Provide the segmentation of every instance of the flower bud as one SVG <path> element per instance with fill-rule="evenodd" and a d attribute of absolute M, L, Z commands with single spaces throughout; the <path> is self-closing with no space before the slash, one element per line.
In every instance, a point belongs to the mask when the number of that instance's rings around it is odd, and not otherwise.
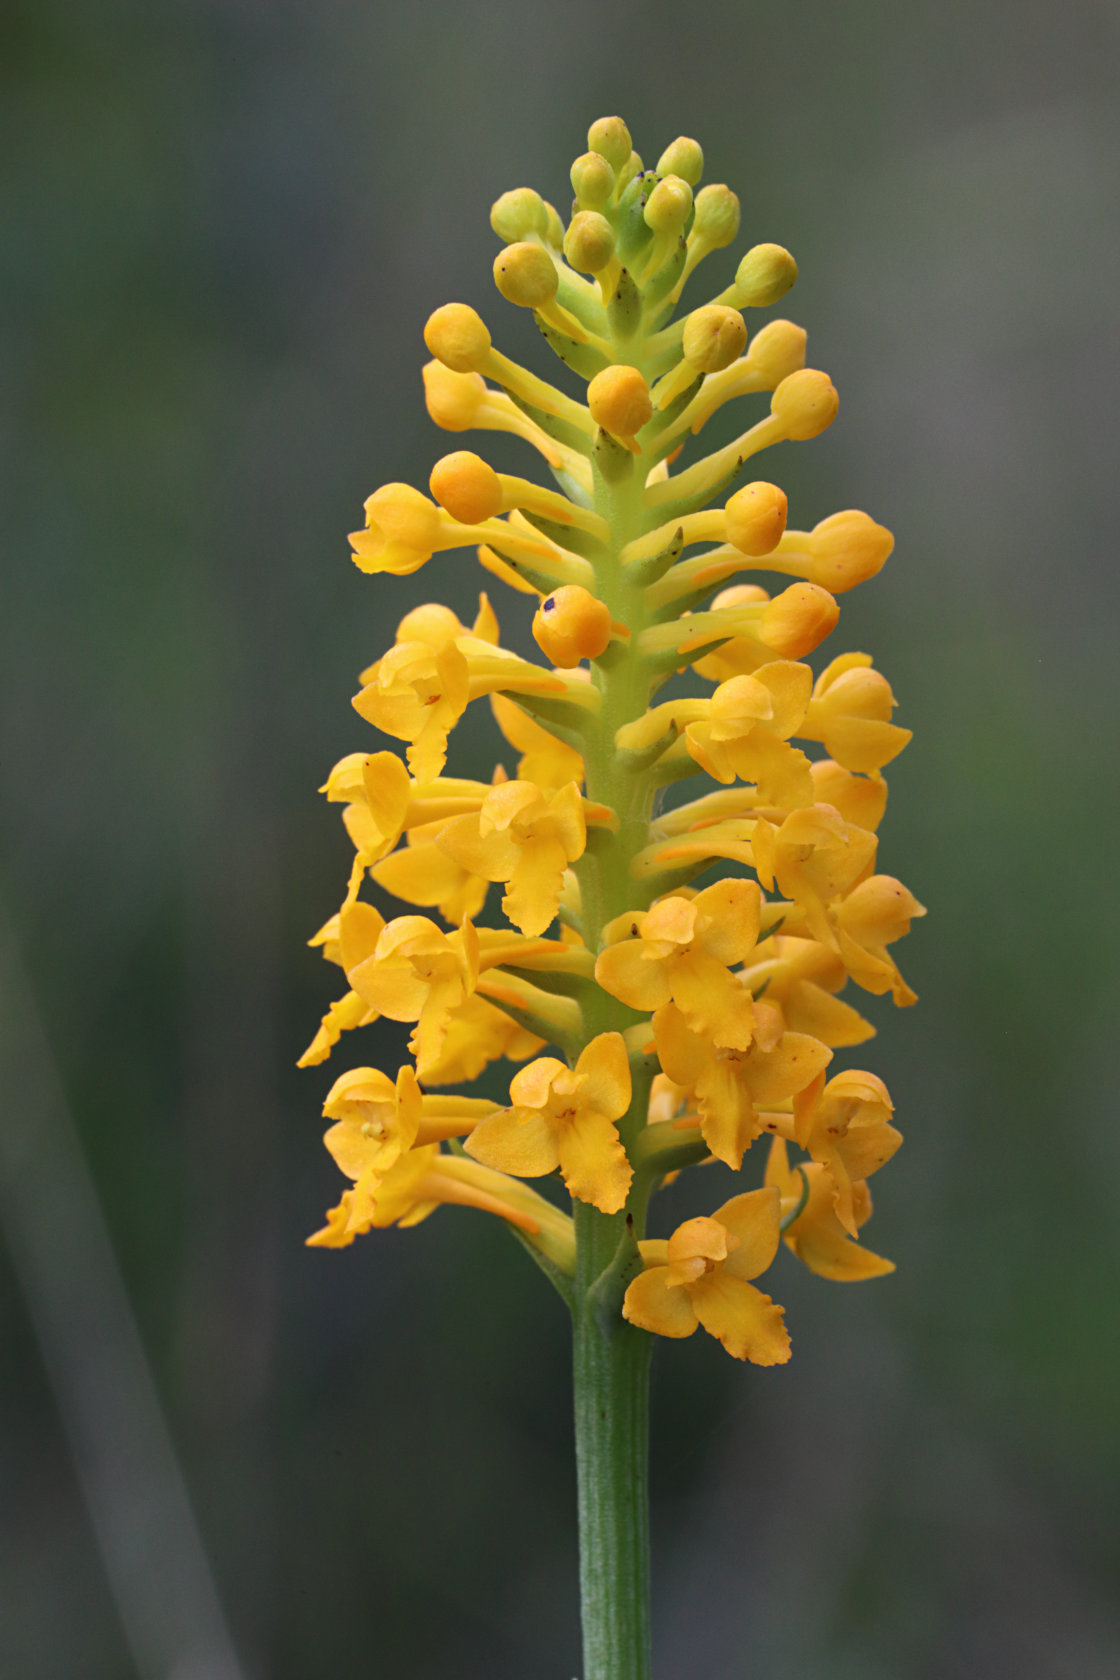
<path fill-rule="evenodd" d="M 472 307 L 458 303 L 449 303 L 439 308 L 429 317 L 424 330 L 425 344 L 433 356 L 445 366 L 458 373 L 474 372 L 483 364 L 491 347 L 491 337 L 482 319 Z"/>
<path fill-rule="evenodd" d="M 773 392 L 770 411 L 782 425 L 788 438 L 797 441 L 806 441 L 819 435 L 833 422 L 838 410 L 838 395 L 828 376 L 819 370 L 802 369 L 786 377 Z"/>
<path fill-rule="evenodd" d="M 850 892 L 838 908 L 838 917 L 845 932 L 865 947 L 886 946 L 909 934 L 911 920 L 926 913 L 925 909 L 908 889 L 897 879 L 886 875 L 874 875 L 863 881 Z"/>
<path fill-rule="evenodd" d="M 615 173 L 608 160 L 597 151 L 591 151 L 574 160 L 570 174 L 572 187 L 581 208 L 592 210 L 599 209 L 608 202 L 614 187 Z"/>
<path fill-rule="evenodd" d="M 603 156 L 616 172 L 626 164 L 631 156 L 632 144 L 630 133 L 624 121 L 618 115 L 597 119 L 588 130 L 588 149 Z"/>
<path fill-rule="evenodd" d="M 507 244 L 527 239 L 534 234 L 545 235 L 548 212 L 540 194 L 533 189 L 525 187 L 504 192 L 491 208 L 490 219 L 492 230 Z"/>
<path fill-rule="evenodd" d="M 695 200 L 695 215 L 692 231 L 693 238 L 702 242 L 707 249 L 720 249 L 730 244 L 737 236 L 740 219 L 740 206 L 738 196 L 724 184 L 711 184 L 700 191 Z"/>
<path fill-rule="evenodd" d="M 765 307 L 778 301 L 794 284 L 798 275 L 797 264 L 789 252 L 776 244 L 765 243 L 753 247 L 741 260 L 737 269 L 734 285 L 743 307 Z"/>
<path fill-rule="evenodd" d="M 690 314 L 684 324 L 682 348 L 685 360 L 698 372 L 713 373 L 726 368 L 741 355 L 746 345 L 747 331 L 742 316 L 737 310 L 712 303 L 697 309 Z"/>
<path fill-rule="evenodd" d="M 668 175 L 656 183 L 643 208 L 643 217 L 647 225 L 656 233 L 671 233 L 683 227 L 692 208 L 693 200 L 691 188 L 683 179 L 673 175 Z"/>
<path fill-rule="evenodd" d="M 763 380 L 765 389 L 773 390 L 785 378 L 804 367 L 807 334 L 804 329 L 787 320 L 777 319 L 764 324 L 751 341 L 747 355 L 748 364 Z"/>
<path fill-rule="evenodd" d="M 607 218 L 595 210 L 582 210 L 574 215 L 563 241 L 564 254 L 570 265 L 580 273 L 596 275 L 607 267 L 614 254 L 614 230 Z"/>
<path fill-rule="evenodd" d="M 839 606 L 828 591 L 810 583 L 798 582 L 783 591 L 765 608 L 760 621 L 758 635 L 762 642 L 784 658 L 799 659 L 819 646 L 835 626 L 839 617 Z"/>
<path fill-rule="evenodd" d="M 417 548 L 430 547 L 439 536 L 439 515 L 432 502 L 409 484 L 393 482 L 383 485 L 366 499 L 364 506 L 367 528 L 379 530 L 387 541 L 404 543 Z"/>
<path fill-rule="evenodd" d="M 744 487 L 733 495 L 726 504 L 727 540 L 744 555 L 758 557 L 768 554 L 775 548 L 785 530 L 788 508 L 786 495 L 779 487 L 764 481 L 757 481 Z"/>
<path fill-rule="evenodd" d="M 487 387 L 480 374 L 474 373 L 456 373 L 439 361 L 432 360 L 422 369 L 426 404 L 430 416 L 437 426 L 448 431 L 463 431 L 474 426 L 479 405 L 485 400 Z"/>
<path fill-rule="evenodd" d="M 615 364 L 599 372 L 589 383 L 587 394 L 588 407 L 597 426 L 618 438 L 632 438 L 652 417 L 653 407 L 648 384 L 638 369 L 624 364 Z"/>
<path fill-rule="evenodd" d="M 528 242 L 507 245 L 494 261 L 493 274 L 496 286 L 506 300 L 520 307 L 538 309 L 552 301 L 558 290 L 559 279 L 554 262 L 542 245 Z"/>
<path fill-rule="evenodd" d="M 611 639 L 611 619 L 608 607 L 580 585 L 565 585 L 543 600 L 533 620 L 532 632 L 543 653 L 559 668 L 572 668 L 583 658 L 595 658 L 605 651 Z"/>
<path fill-rule="evenodd" d="M 657 170 L 660 175 L 677 175 L 694 189 L 701 178 L 703 170 L 703 151 L 695 140 L 682 136 L 674 140 L 665 150 L 658 161 Z"/>
<path fill-rule="evenodd" d="M 489 464 L 474 452 L 458 451 L 445 456 L 434 465 L 429 482 L 431 492 L 436 501 L 455 519 L 467 525 L 479 524 L 499 514 L 503 505 L 503 491 L 499 476 Z"/>
<path fill-rule="evenodd" d="M 894 548 L 893 534 L 859 510 L 846 510 L 830 516 L 815 526 L 809 541 L 813 570 L 813 580 L 835 593 L 845 592 L 878 573 Z"/>

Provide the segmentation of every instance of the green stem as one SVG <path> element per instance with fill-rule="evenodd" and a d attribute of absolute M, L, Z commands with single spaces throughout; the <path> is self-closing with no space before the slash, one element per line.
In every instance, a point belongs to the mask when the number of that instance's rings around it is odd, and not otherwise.
<path fill-rule="evenodd" d="M 650 1680 L 648 1455 L 650 1362 L 653 1338 L 622 1321 L 616 1303 L 596 1300 L 591 1288 L 615 1256 L 623 1228 L 623 1216 L 607 1216 L 587 1205 L 576 1205 L 579 1272 L 574 1313 L 574 1377 L 583 1644 L 583 1680 Z"/>

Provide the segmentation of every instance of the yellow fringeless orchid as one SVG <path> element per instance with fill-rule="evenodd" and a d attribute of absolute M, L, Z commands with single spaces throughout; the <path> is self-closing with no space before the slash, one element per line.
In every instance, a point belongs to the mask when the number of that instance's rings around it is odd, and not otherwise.
<path fill-rule="evenodd" d="M 854 1237 L 858 1234 L 853 1185 L 865 1180 L 889 1161 L 903 1141 L 900 1133 L 890 1122 L 894 1107 L 884 1082 L 871 1072 L 847 1069 L 825 1082 L 823 1076 L 795 1097 L 792 1136 L 827 1171 L 833 1186 L 833 1206 L 842 1228 Z"/>
<path fill-rule="evenodd" d="M 460 867 L 488 880 L 509 883 L 502 905 L 510 921 L 527 936 L 540 935 L 555 918 L 567 865 L 582 856 L 586 843 L 586 826 L 582 798 L 574 781 L 547 795 L 531 782 L 517 780 L 497 785 L 487 794 L 477 814 L 465 814 L 449 821 L 438 835 L 438 848 Z"/>
<path fill-rule="evenodd" d="M 815 1038 L 800 1032 L 783 1030 L 782 1014 L 766 1002 L 755 1003 L 753 1040 L 748 1049 L 718 1048 L 706 1034 L 693 1032 L 674 1003 L 664 1005 L 653 1016 L 653 1030 L 658 1057 L 663 1071 L 674 1085 L 692 1090 L 699 1116 L 701 1134 L 712 1154 L 736 1170 L 741 1166 L 744 1153 L 765 1128 L 758 1111 L 791 1098 L 809 1086 L 831 1059 L 831 1051 Z"/>
<path fill-rule="evenodd" d="M 646 1012 L 674 1002 L 692 1031 L 709 1035 L 719 1047 L 746 1049 L 751 1039 L 753 1014 L 751 994 L 730 971 L 731 965 L 743 961 L 755 945 L 759 929 L 760 895 L 756 882 L 730 878 L 705 889 L 692 898 L 673 895 L 659 900 L 649 911 L 620 919 L 632 927 L 632 935 L 606 947 L 597 958 L 594 977 L 605 990 L 628 1006 Z"/>
<path fill-rule="evenodd" d="M 627 1111 L 631 1098 L 631 1078 L 625 1043 L 620 1032 L 608 1032 L 590 1040 L 573 1069 L 551 1056 L 537 1059 L 516 1073 L 510 1085 L 511 1106 L 478 1123 L 465 1145 L 470 1156 L 490 1166 L 519 1177 L 543 1176 L 559 1168 L 570 1193 L 609 1214 L 624 1206 L 633 1174 L 615 1123 Z"/>
<path fill-rule="evenodd" d="M 452 1011 L 476 991 L 479 969 L 478 937 L 470 920 L 449 934 L 424 916 L 401 916 L 383 925 L 372 949 L 346 970 L 351 987 L 371 1006 L 391 1020 L 417 1023 L 409 1045 L 416 1057 L 418 1075 L 424 1079 L 428 1063 L 436 1061 L 442 1049 Z M 357 912 L 378 912 L 360 902 L 342 913 L 341 922 L 344 937 L 349 919 Z"/>
<path fill-rule="evenodd" d="M 772 1142 L 765 1183 L 775 1186 L 780 1193 L 783 1218 L 802 1207 L 784 1233 L 784 1240 L 792 1252 L 815 1274 L 836 1281 L 859 1281 L 893 1272 L 895 1263 L 863 1247 L 842 1225 L 834 1208 L 834 1184 L 826 1167 L 814 1161 L 800 1163 L 795 1169 L 790 1167 L 786 1140 L 776 1136 Z M 871 1195 L 865 1180 L 852 1184 L 852 1210 L 856 1226 L 861 1228 L 872 1215 Z"/>
<path fill-rule="evenodd" d="M 779 1191 L 771 1185 L 731 1198 L 711 1216 L 694 1218 L 679 1226 L 667 1242 L 648 1241 L 640 1246 L 648 1267 L 631 1282 L 624 1297 L 623 1314 L 630 1322 L 653 1333 L 674 1338 L 688 1337 L 701 1325 L 734 1357 L 764 1366 L 786 1363 L 791 1355 L 782 1309 L 751 1282 L 768 1268 L 776 1255 L 780 1234 Z"/>
<path fill-rule="evenodd" d="M 783 659 L 762 666 L 752 674 L 735 676 L 718 686 L 711 698 L 707 719 L 689 724 L 684 735 L 690 756 L 721 783 L 728 784 L 737 779 L 757 785 L 760 799 L 788 810 L 812 804 L 815 795 L 807 755 L 789 744 L 789 737 L 797 732 L 809 701 L 813 675 L 807 665 Z"/>

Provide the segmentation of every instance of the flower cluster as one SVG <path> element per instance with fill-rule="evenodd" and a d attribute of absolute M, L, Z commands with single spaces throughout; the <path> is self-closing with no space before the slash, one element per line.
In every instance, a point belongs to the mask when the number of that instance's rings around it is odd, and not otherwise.
<path fill-rule="evenodd" d="M 838 596 L 877 574 L 893 538 L 865 513 L 846 509 L 803 531 L 787 528 L 787 496 L 771 481 L 738 482 L 764 448 L 817 437 L 836 417 L 838 398 L 827 374 L 805 366 L 806 332 L 780 317 L 748 330 L 745 314 L 774 306 L 797 279 L 794 258 L 773 243 L 751 247 L 719 294 L 678 316 L 680 294 L 702 260 L 737 239 L 740 204 L 728 187 L 701 183 L 701 147 L 681 137 L 647 170 L 620 118 L 598 120 L 570 173 L 575 199 L 568 223 L 531 188 L 506 192 L 492 208 L 498 292 L 532 314 L 550 348 L 585 387 L 578 398 L 506 358 L 472 306 L 450 302 L 427 321 L 424 384 L 430 418 L 447 432 L 489 428 L 518 436 L 550 469 L 553 486 L 496 471 L 476 453 L 458 449 L 435 463 L 427 490 L 388 483 L 370 495 L 352 557 L 364 573 L 414 574 L 439 552 L 473 547 L 487 573 L 536 605 L 531 628 L 546 664 L 505 650 L 486 594 L 470 627 L 438 602 L 415 607 L 361 678 L 354 709 L 404 755 L 376 743 L 336 764 L 323 790 L 342 810 L 356 856 L 342 907 L 313 940 L 346 977 L 302 1063 L 323 1062 L 345 1033 L 383 1017 L 412 1024 L 411 1062 L 394 1075 L 366 1066 L 344 1073 L 328 1092 L 326 1145 L 351 1185 L 311 1243 L 337 1248 L 376 1226 L 415 1224 L 445 1201 L 492 1212 L 515 1226 L 560 1286 L 575 1273 L 579 1235 L 588 1220 L 612 1221 L 619 1249 L 617 1307 L 633 1325 L 672 1338 L 705 1326 L 735 1357 L 773 1365 L 790 1356 L 782 1311 L 756 1285 L 782 1243 L 822 1277 L 858 1280 L 893 1269 L 860 1241 L 872 1205 L 867 1182 L 900 1145 L 887 1089 L 874 1074 L 832 1063 L 875 1031 L 844 988 L 914 1002 L 893 950 L 923 907 L 877 863 L 887 766 L 906 744 L 889 682 L 860 651 L 809 662 L 839 621 Z M 766 1140 L 754 1184 L 661 1240 L 644 1237 L 650 1194 L 685 1167 L 717 1159 L 738 1174 L 757 1140 Z M 487 783 L 446 775 L 450 734 L 468 706 L 485 696 L 517 763 Z M 707 455 L 692 442 L 719 409 L 741 397 L 764 399 L 761 415 Z M 501 1057 L 515 1063 L 506 1104 L 451 1093 Z M 387 920 L 361 892 L 368 879 L 407 907 Z M 561 1178 L 575 1217 L 523 1181 Z"/>

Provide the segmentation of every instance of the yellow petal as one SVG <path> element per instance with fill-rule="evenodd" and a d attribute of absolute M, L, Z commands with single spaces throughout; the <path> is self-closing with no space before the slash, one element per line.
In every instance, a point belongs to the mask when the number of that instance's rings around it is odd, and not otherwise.
<path fill-rule="evenodd" d="M 713 1218 L 725 1227 L 739 1242 L 725 1262 L 725 1269 L 746 1282 L 758 1276 L 768 1268 L 776 1255 L 779 1242 L 780 1198 L 777 1186 L 766 1186 L 734 1197 L 714 1212 Z"/>
<path fill-rule="evenodd" d="M 605 1213 L 617 1213 L 625 1203 L 632 1178 L 632 1169 L 621 1143 L 616 1126 L 603 1115 L 587 1109 L 578 1109 L 557 1134 L 559 1162 L 569 1192 L 583 1201 L 591 1203 Z"/>
<path fill-rule="evenodd" d="M 560 1163 L 556 1135 L 543 1114 L 534 1109 L 507 1108 L 481 1121 L 465 1141 L 464 1146 L 468 1154 L 485 1165 L 518 1177 L 542 1176 L 555 1170 Z"/>
<path fill-rule="evenodd" d="M 698 1320 L 687 1290 L 671 1284 L 668 1266 L 655 1266 L 644 1271 L 630 1283 L 625 1296 L 622 1311 L 627 1320 L 642 1329 L 671 1338 L 682 1339 L 694 1333 Z"/>
<path fill-rule="evenodd" d="M 595 977 L 600 986 L 623 1003 L 641 1011 L 653 1011 L 670 1000 L 671 992 L 663 963 L 651 959 L 649 945 L 643 938 L 623 940 L 602 950 L 596 962 Z"/>
<path fill-rule="evenodd" d="M 725 1264 L 691 1286 L 689 1292 L 693 1308 L 700 1322 L 733 1357 L 764 1366 L 786 1363 L 790 1357 L 790 1343 L 781 1308 L 751 1284 L 731 1274 Z"/>
<path fill-rule="evenodd" d="M 575 1070 L 584 1080 L 580 1094 L 582 1102 L 613 1121 L 626 1113 L 631 1101 L 631 1076 L 625 1042 L 620 1032 L 609 1032 L 596 1036 L 582 1051 Z"/>

